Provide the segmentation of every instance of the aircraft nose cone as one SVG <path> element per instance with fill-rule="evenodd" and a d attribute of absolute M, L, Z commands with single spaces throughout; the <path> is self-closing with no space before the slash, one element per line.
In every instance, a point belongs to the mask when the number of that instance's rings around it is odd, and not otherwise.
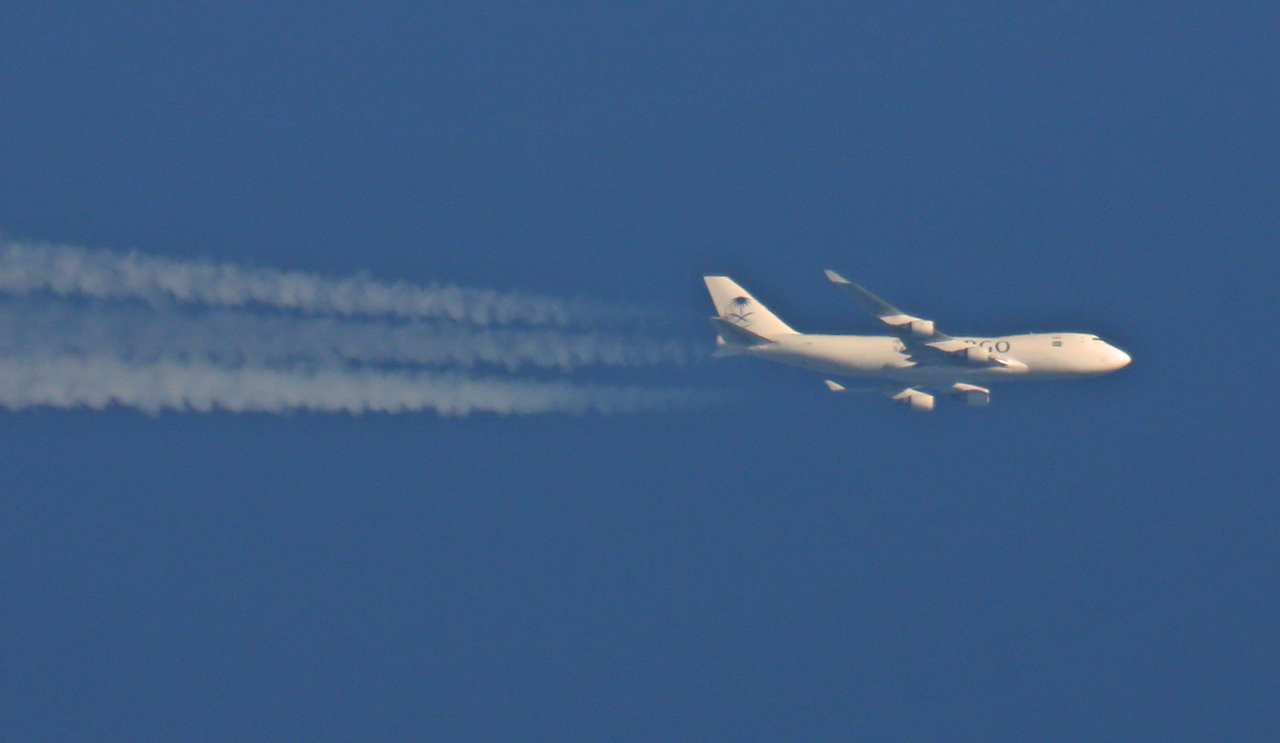
<path fill-rule="evenodd" d="M 1113 362 L 1115 365 L 1115 369 L 1120 369 L 1130 364 L 1132 360 L 1128 354 L 1121 350 L 1113 347 Z"/>

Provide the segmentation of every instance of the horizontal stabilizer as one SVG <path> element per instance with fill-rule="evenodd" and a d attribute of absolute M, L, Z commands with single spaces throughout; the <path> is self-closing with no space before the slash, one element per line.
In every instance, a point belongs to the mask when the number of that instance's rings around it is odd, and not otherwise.
<path fill-rule="evenodd" d="M 823 380 L 831 392 L 841 392 L 845 391 L 845 387 L 831 380 Z"/>
<path fill-rule="evenodd" d="M 747 329 L 734 324 L 719 317 L 711 317 L 710 321 L 726 344 L 741 346 L 754 346 L 767 345 L 774 342 Z"/>

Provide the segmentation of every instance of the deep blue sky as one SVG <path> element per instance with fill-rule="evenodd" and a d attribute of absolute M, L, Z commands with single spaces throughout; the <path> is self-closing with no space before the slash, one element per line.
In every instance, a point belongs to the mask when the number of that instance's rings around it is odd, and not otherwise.
<path fill-rule="evenodd" d="M 1278 207 L 1280 12 L 1266 3 L 912 3 L 855 12 L 838 3 L 505 4 L 454 10 L 401 4 L 4 3 L 0 8 L 0 228 L 15 236 L 340 274 L 367 268 L 385 279 L 432 280 L 656 306 L 679 318 L 676 333 L 711 344 L 701 273 L 730 273 L 801 330 L 864 332 L 872 327 L 820 272 L 833 267 L 954 334 L 1056 329 L 1098 332 L 1133 354 L 1135 364 L 1110 379 L 996 389 L 991 408 L 913 416 L 874 397 L 837 398 L 804 372 L 729 362 L 673 372 L 672 383 L 737 390 L 741 402 L 706 411 L 615 417 L 251 416 L 33 411 L 0 414 L 0 715 L 6 740 L 567 740 L 882 741 L 1273 740 L 1280 725 L 1280 498 L 1276 493 Z"/>

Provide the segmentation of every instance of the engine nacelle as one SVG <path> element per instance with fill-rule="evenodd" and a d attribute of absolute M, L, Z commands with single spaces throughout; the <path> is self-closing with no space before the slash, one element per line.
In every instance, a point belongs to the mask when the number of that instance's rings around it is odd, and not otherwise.
<path fill-rule="evenodd" d="M 898 403 L 909 406 L 913 411 L 922 412 L 930 412 L 934 410 L 935 404 L 935 400 L 934 396 L 927 393 L 916 390 L 908 390 L 894 398 Z"/>
<path fill-rule="evenodd" d="M 933 321 L 923 320 L 912 320 L 909 325 L 910 332 L 913 336 L 924 337 L 932 337 L 935 333 L 935 325 Z"/>
<path fill-rule="evenodd" d="M 988 348 L 974 345 L 965 349 L 965 354 L 966 360 L 970 363 L 978 365 L 984 365 L 989 363 L 991 356 Z"/>
<path fill-rule="evenodd" d="M 990 394 L 989 390 L 969 384 L 961 383 L 957 383 L 952 389 L 950 395 L 953 399 L 964 402 L 967 406 L 985 406 L 989 404 L 990 400 Z"/>

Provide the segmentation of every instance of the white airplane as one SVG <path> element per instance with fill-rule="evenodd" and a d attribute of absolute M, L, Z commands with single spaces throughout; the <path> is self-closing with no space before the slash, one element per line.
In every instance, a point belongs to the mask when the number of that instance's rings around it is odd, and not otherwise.
<path fill-rule="evenodd" d="M 919 411 L 933 411 L 936 397 L 926 390 L 940 392 L 974 407 L 989 404 L 991 392 L 984 385 L 999 381 L 1028 380 L 1059 380 L 1100 375 L 1120 369 L 1131 362 L 1130 355 L 1092 335 L 1074 333 L 1026 334 L 986 338 L 948 336 L 937 331 L 934 322 L 906 314 L 829 269 L 826 277 L 846 291 L 865 310 L 885 324 L 892 335 L 876 336 L 802 334 L 792 329 L 727 276 L 703 277 L 719 315 L 710 319 L 719 334 L 716 356 L 749 356 L 805 368 L 825 374 L 883 380 L 878 390 L 897 402 Z M 828 378 L 825 383 L 832 392 L 844 392 L 846 387 Z"/>

